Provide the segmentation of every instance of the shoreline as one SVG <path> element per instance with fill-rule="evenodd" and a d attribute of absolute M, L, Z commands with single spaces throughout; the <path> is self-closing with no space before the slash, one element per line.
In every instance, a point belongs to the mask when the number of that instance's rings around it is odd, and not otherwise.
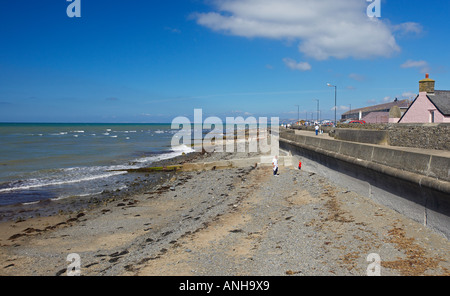
<path fill-rule="evenodd" d="M 107 186 L 103 191 L 96 194 L 88 194 L 81 196 L 69 196 L 64 198 L 46 199 L 34 202 L 13 204 L 0 206 L 0 212 L 1 216 L 0 223 L 7 222 L 12 222 L 23 221 L 32 218 L 52 216 L 63 213 L 67 214 L 74 213 L 86 210 L 105 201 L 123 198 L 146 190 L 146 188 L 156 186 L 171 176 L 166 176 L 171 172 L 155 172 L 151 174 L 145 174 L 137 172 L 132 182 L 128 180 L 126 188 L 110 190 Z M 189 153 L 168 159 L 164 159 L 155 162 L 151 165 L 160 166 L 168 166 L 180 163 L 188 162 L 199 157 L 193 153 Z M 134 174 L 129 172 L 125 174 L 131 176 Z"/>
<path fill-rule="evenodd" d="M 292 168 L 280 168 L 280 175 L 273 178 L 271 168 L 253 167 L 170 173 L 159 183 L 128 195 L 124 192 L 115 198 L 101 200 L 92 207 L 83 211 L 33 218 L 18 222 L 0 223 L 0 275 L 66 275 L 68 265 L 67 256 L 72 253 L 80 254 L 81 260 L 81 275 L 143 276 L 198 275 L 267 275 L 365 275 L 368 264 L 366 258 L 369 253 L 379 253 L 383 260 L 382 275 L 450 275 L 449 241 L 397 213 L 336 185 L 311 171 L 306 160 L 302 171 Z M 203 154 L 196 153 L 186 158 L 172 159 L 164 163 L 220 160 L 237 158 L 236 154 L 220 153 Z M 240 157 L 251 156 L 245 152 Z"/>

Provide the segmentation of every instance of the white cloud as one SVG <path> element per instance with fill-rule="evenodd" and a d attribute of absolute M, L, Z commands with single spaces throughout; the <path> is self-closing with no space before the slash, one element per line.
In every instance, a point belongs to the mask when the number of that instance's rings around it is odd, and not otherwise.
<path fill-rule="evenodd" d="M 232 109 L 231 114 L 239 116 L 246 115 L 244 116 L 249 116 L 253 115 L 252 113 L 244 111 L 238 110 L 233 110 Z"/>
<path fill-rule="evenodd" d="M 306 62 L 300 62 L 298 64 L 295 60 L 288 58 L 284 58 L 283 61 L 287 67 L 293 70 L 306 71 L 308 71 L 312 68 L 310 64 Z"/>
<path fill-rule="evenodd" d="M 359 74 L 353 73 L 349 75 L 349 79 L 350 78 L 357 81 L 363 81 L 365 80 L 365 76 Z"/>
<path fill-rule="evenodd" d="M 418 95 L 412 92 L 404 92 L 402 95 L 403 98 L 413 98 L 417 96 Z"/>
<path fill-rule="evenodd" d="M 401 50 L 395 40 L 392 27 L 377 18 L 369 18 L 366 14 L 367 2 L 360 0 L 347 0 L 343 1 L 329 0 L 314 1 L 305 0 L 214 0 L 216 11 L 207 13 L 198 13 L 193 15 L 197 23 L 218 32 L 249 38 L 265 38 L 295 41 L 299 42 L 298 48 L 300 52 L 309 57 L 319 60 L 325 60 L 331 57 L 342 59 L 351 57 L 361 59 L 376 57 L 388 57 Z M 413 26 L 405 26 L 404 30 L 413 30 Z"/>
<path fill-rule="evenodd" d="M 170 33 L 175 33 L 180 34 L 181 32 L 180 30 L 176 28 L 166 27 L 165 26 L 165 30 L 172 32 Z"/>
<path fill-rule="evenodd" d="M 334 105 L 331 109 L 331 111 L 334 111 L 336 109 L 338 111 L 349 111 L 350 109 L 350 107 L 348 106 L 338 106 L 334 107 Z"/>
<path fill-rule="evenodd" d="M 421 60 L 420 61 L 408 60 L 399 67 L 404 68 L 418 68 L 421 73 L 423 73 L 430 72 L 431 68 L 428 63 L 428 62 Z"/>
<path fill-rule="evenodd" d="M 422 67 L 426 66 L 428 65 L 426 61 L 417 61 L 409 60 L 400 66 L 403 68 Z"/>
<path fill-rule="evenodd" d="M 391 26 L 392 30 L 402 35 L 411 34 L 421 34 L 423 31 L 423 27 L 421 24 L 413 22 L 407 22 L 397 25 L 395 25 Z"/>

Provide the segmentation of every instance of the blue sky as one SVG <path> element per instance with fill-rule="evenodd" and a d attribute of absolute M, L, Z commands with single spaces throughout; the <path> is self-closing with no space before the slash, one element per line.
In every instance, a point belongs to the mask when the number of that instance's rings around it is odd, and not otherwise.
<path fill-rule="evenodd" d="M 428 3 L 416 0 L 381 0 L 381 18 L 369 18 L 365 10 L 370 3 L 365 0 L 277 0 L 127 0 L 81 0 L 81 18 L 69 18 L 65 11 L 71 3 L 64 0 L 0 0 L 0 122 L 170 122 L 177 116 L 193 117 L 194 108 L 202 108 L 204 116 L 256 116 L 276 116 L 282 119 L 296 119 L 299 108 L 301 118 L 315 116 L 318 99 L 322 118 L 334 119 L 334 89 L 326 86 L 327 82 L 338 86 L 338 116 L 349 109 L 412 97 L 418 92 L 418 82 L 428 73 L 436 81 L 436 89 L 450 90 L 450 57 L 448 33 L 450 4 L 443 0 Z"/>

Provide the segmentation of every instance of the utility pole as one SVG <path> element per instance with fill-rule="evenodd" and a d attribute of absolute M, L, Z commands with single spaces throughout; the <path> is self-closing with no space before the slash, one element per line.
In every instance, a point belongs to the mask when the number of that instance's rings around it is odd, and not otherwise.
<path fill-rule="evenodd" d="M 332 87 L 336 88 L 335 89 L 335 104 L 334 108 L 335 112 L 335 127 L 337 124 L 337 86 L 329 84 L 328 82 L 327 85 L 327 86 Z"/>
<path fill-rule="evenodd" d="M 319 118 L 319 99 L 315 99 L 313 100 L 317 101 L 317 121 L 319 124 L 320 119 Z"/>

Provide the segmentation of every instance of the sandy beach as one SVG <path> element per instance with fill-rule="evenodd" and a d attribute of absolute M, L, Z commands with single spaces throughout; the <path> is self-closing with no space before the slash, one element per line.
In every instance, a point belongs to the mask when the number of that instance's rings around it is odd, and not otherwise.
<path fill-rule="evenodd" d="M 420 224 L 349 190 L 340 187 L 311 170 L 306 159 L 301 170 L 294 167 L 280 167 L 279 176 L 272 176 L 272 168 L 255 166 L 201 171 L 166 173 L 159 183 L 142 185 L 137 190 L 110 196 L 70 212 L 64 211 L 51 215 L 7 221 L 0 224 L 0 275 L 9 276 L 27 275 L 66 276 L 70 262 L 66 260 L 69 254 L 78 254 L 81 261 L 80 274 L 86 276 L 167 276 L 171 275 L 230 276 L 327 276 L 331 275 L 350 276 L 365 276 L 370 263 L 367 259 L 370 254 L 378 254 L 381 259 L 381 275 L 450 275 L 450 244 L 445 238 Z M 209 161 L 251 156 L 247 154 L 220 153 L 202 154 L 197 153 L 184 160 L 180 157 L 171 163 Z M 136 183 L 146 179 L 142 174 L 136 174 Z"/>

